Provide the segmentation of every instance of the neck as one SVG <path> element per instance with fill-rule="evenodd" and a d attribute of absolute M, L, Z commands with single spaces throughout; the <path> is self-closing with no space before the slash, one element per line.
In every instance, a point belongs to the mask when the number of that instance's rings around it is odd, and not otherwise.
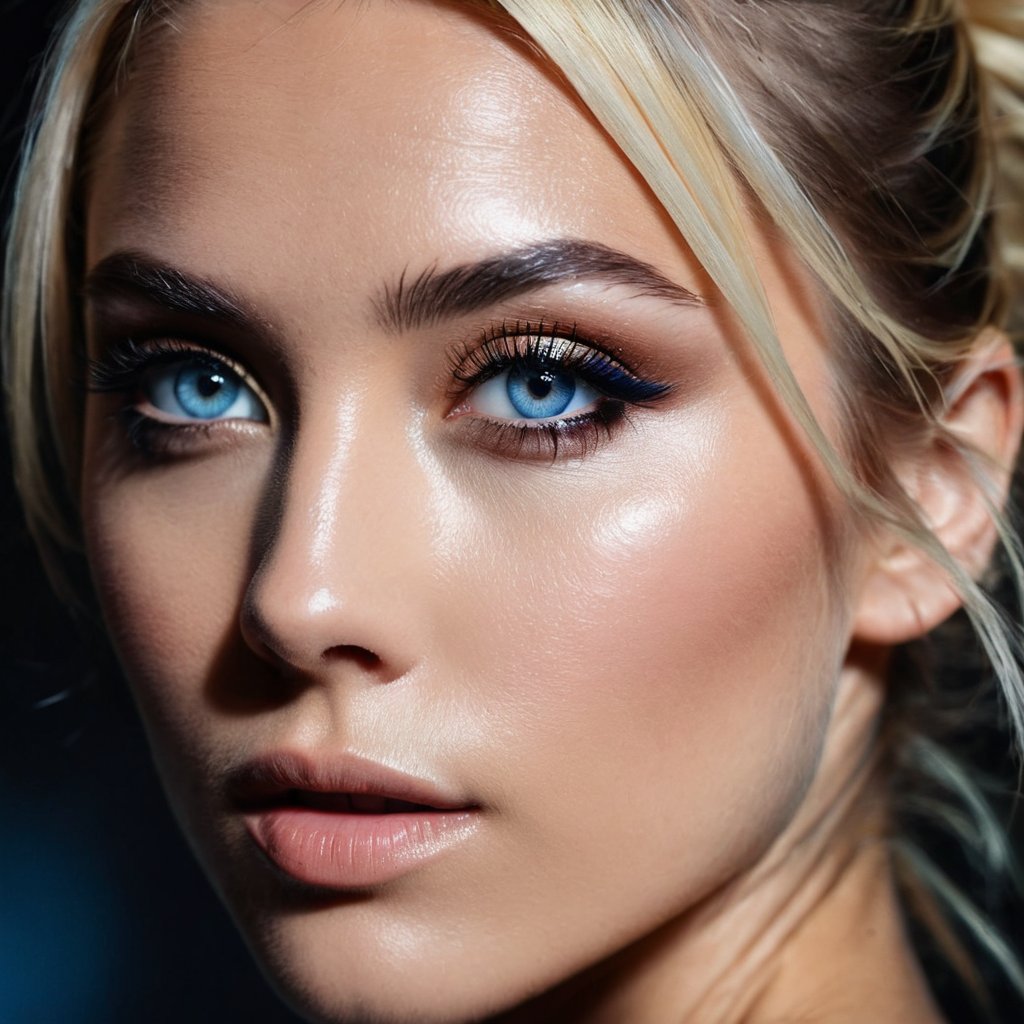
<path fill-rule="evenodd" d="M 794 820 L 752 868 L 661 929 L 566 985 L 501 1021 L 571 1021 L 575 1024 L 612 1024 L 626 1019 L 637 1024 L 662 1024 L 667 1020 L 699 1024 L 775 1024 L 795 1020 L 833 1024 L 940 1024 L 940 1019 L 904 930 L 886 844 L 887 821 L 874 738 L 882 697 L 879 674 L 849 670 L 844 678 L 819 772 Z"/>

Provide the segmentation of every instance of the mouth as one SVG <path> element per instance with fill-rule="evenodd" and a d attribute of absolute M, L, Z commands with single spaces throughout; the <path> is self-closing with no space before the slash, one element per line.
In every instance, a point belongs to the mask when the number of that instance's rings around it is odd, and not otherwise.
<path fill-rule="evenodd" d="M 440 807 L 369 793 L 338 793 L 291 790 L 285 794 L 283 801 L 285 805 L 299 806 L 332 813 L 357 814 L 391 814 L 441 811 Z"/>
<path fill-rule="evenodd" d="M 479 829 L 481 806 L 427 780 L 352 755 L 331 756 L 316 760 L 288 751 L 250 761 L 228 779 L 233 805 L 241 812 L 249 836 L 268 863 L 294 881 L 340 890 L 364 889 L 382 885 L 426 865 L 467 840 Z"/>
<path fill-rule="evenodd" d="M 329 812 L 348 813 L 389 813 L 419 810 L 449 811 L 474 806 L 474 802 L 463 798 L 461 794 L 431 781 L 352 754 L 332 752 L 317 757 L 294 751 L 277 751 L 251 759 L 228 776 L 228 793 L 234 803 L 246 809 L 263 805 L 301 805 Z"/>

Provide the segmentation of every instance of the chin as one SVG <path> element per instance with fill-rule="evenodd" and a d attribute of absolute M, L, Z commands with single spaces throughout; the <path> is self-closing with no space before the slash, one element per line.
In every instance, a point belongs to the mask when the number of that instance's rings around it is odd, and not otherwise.
<path fill-rule="evenodd" d="M 557 960 L 510 944 L 503 951 L 493 932 L 487 942 L 464 932 L 456 918 L 414 925 L 389 911 L 379 893 L 346 895 L 317 893 L 301 887 L 278 889 L 271 899 L 248 881 L 223 896 L 250 951 L 268 982 L 284 1003 L 302 1019 L 317 1024 L 470 1024 L 489 1020 L 524 1003 L 561 980 L 550 975 Z"/>
<path fill-rule="evenodd" d="M 364 955 L 347 958 L 343 942 L 332 948 L 304 951 L 276 941 L 249 943 L 263 974 L 282 1001 L 303 1020 L 320 1024 L 472 1024 L 491 1020 L 528 1000 L 535 993 L 502 986 L 499 967 L 492 972 L 476 969 L 474 979 L 448 954 L 425 955 L 418 961 L 399 956 L 391 959 L 385 950 L 378 953 L 375 961 Z"/>

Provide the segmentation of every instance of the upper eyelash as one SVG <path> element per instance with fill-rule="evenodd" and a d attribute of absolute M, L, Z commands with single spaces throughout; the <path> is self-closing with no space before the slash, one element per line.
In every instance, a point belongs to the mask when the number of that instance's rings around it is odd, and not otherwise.
<path fill-rule="evenodd" d="M 179 362 L 186 358 L 206 362 L 212 365 L 229 369 L 244 381 L 249 382 L 249 375 L 230 359 L 193 344 L 172 338 L 164 338 L 141 342 L 133 338 L 126 338 L 120 343 L 111 347 L 102 358 L 89 360 L 87 365 L 86 386 L 89 391 L 103 393 L 121 393 L 130 390 L 137 385 L 140 373 L 151 367 Z"/>
<path fill-rule="evenodd" d="M 643 379 L 621 359 L 593 341 L 579 339 L 575 323 L 570 329 L 518 321 L 493 327 L 484 337 L 449 353 L 451 384 L 448 398 L 457 401 L 478 385 L 512 367 L 550 368 L 577 373 L 606 399 L 592 410 L 566 418 L 525 423 L 477 417 L 476 434 L 494 448 L 530 458 L 557 458 L 563 445 L 572 454 L 583 455 L 610 435 L 619 423 L 630 422 L 628 409 L 649 404 L 674 391 L 673 386 Z M 138 388 L 143 375 L 152 367 L 190 360 L 204 361 L 217 368 L 226 368 L 251 385 L 251 377 L 235 360 L 196 343 L 172 337 L 137 339 L 128 337 L 112 345 L 102 358 L 88 362 L 87 387 L 89 391 L 126 394 Z M 169 424 L 153 419 L 131 402 L 121 412 L 130 441 L 149 455 L 172 438 L 200 429 L 208 433 L 212 424 Z"/>
<path fill-rule="evenodd" d="M 593 342 L 578 337 L 576 324 L 565 332 L 555 324 L 549 329 L 543 324 L 518 321 L 512 325 L 506 322 L 489 333 L 482 344 L 464 346 L 453 357 L 451 370 L 455 383 L 452 388 L 452 397 L 458 397 L 512 366 L 550 366 L 578 373 L 597 389 L 608 396 L 632 404 L 644 404 L 662 396 L 671 390 L 671 386 L 642 379 L 622 361 Z"/>
<path fill-rule="evenodd" d="M 460 395 L 514 365 L 553 365 L 560 369 L 577 371 L 599 390 L 617 399 L 636 404 L 656 399 L 671 390 L 669 385 L 643 380 L 621 360 L 592 342 L 579 340 L 575 324 L 565 333 L 556 324 L 547 329 L 544 324 L 518 321 L 513 326 L 506 322 L 487 334 L 482 344 L 466 345 L 452 356 L 453 391 Z M 227 367 L 244 380 L 250 376 L 230 359 L 188 342 L 170 338 L 141 342 L 133 338 L 128 338 L 114 346 L 100 359 L 89 359 L 87 373 L 87 389 L 94 392 L 124 392 L 136 385 L 140 372 L 155 365 L 174 363 L 188 357 Z"/>

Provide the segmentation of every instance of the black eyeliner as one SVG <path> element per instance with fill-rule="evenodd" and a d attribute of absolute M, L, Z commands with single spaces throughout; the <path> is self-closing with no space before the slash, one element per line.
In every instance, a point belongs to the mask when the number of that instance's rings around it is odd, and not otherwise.
<path fill-rule="evenodd" d="M 131 390 L 138 385 L 140 377 L 147 371 L 155 367 L 170 365 L 188 360 L 204 365 L 213 370 L 225 369 L 238 375 L 237 371 L 230 363 L 195 345 L 173 339 L 160 339 L 142 342 L 130 337 L 110 347 L 103 357 L 88 360 L 86 376 L 86 390 L 96 393 L 121 393 Z"/>
<path fill-rule="evenodd" d="M 452 376 L 458 383 L 456 390 L 462 394 L 511 368 L 529 371 L 550 369 L 577 374 L 606 397 L 637 405 L 655 401 L 672 391 L 671 385 L 643 379 L 622 360 L 602 347 L 579 336 L 575 324 L 567 331 L 560 331 L 557 324 L 546 330 L 545 325 L 518 321 L 513 325 L 505 323 L 485 336 L 483 342 L 457 353 L 452 366 Z"/>

